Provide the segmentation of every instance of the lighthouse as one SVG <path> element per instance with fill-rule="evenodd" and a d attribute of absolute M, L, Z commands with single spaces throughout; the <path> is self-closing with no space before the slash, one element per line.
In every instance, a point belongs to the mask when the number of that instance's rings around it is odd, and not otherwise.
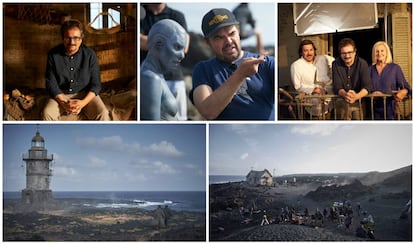
<path fill-rule="evenodd" d="M 50 180 L 52 173 L 50 168 L 50 164 L 53 160 L 53 154 L 48 155 L 47 149 L 45 147 L 45 142 L 44 138 L 40 134 L 39 129 L 37 129 L 36 134 L 32 139 L 31 143 L 31 147 L 28 151 L 28 153 L 23 154 L 23 159 L 26 164 L 26 188 L 22 190 L 22 203 L 32 209 L 43 209 L 47 207 L 48 203 L 53 199 L 52 195 L 52 191 L 50 189 Z"/>

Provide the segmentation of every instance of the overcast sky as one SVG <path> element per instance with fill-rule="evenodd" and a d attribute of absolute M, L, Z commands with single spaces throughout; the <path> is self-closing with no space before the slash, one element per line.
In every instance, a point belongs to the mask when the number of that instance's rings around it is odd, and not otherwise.
<path fill-rule="evenodd" d="M 40 135 L 45 139 L 46 148 L 54 157 L 51 187 L 53 191 L 141 191 L 156 190 L 161 191 L 178 190 L 198 190 L 205 191 L 206 176 L 205 149 L 206 151 L 205 125 L 169 125 L 95 124 L 40 124 Z M 22 153 L 27 153 L 31 146 L 31 140 L 36 133 L 37 126 L 33 124 L 13 124 L 3 126 L 3 191 L 20 191 L 26 187 L 25 172 L 25 164 L 22 158 Z"/>
<path fill-rule="evenodd" d="M 412 163 L 412 124 L 331 124 L 319 123 L 317 124 L 304 124 L 298 125 L 294 124 L 236 125 L 210 125 L 209 169 L 209 175 L 246 175 L 251 169 L 258 170 L 268 169 L 272 174 L 275 169 L 275 176 L 296 173 L 329 173 L 348 172 L 389 171 L 413 164 Z"/>
<path fill-rule="evenodd" d="M 184 14 L 186 19 L 188 30 L 197 33 L 202 34 L 201 25 L 203 16 L 209 11 L 214 8 L 226 8 L 231 11 L 240 3 L 235 1 L 219 2 L 195 2 L 193 3 L 189 2 L 181 3 L 170 1 L 172 2 L 167 1 L 167 5 L 170 7 L 180 11 Z M 257 28 L 261 31 L 264 45 L 271 45 L 275 46 L 275 18 L 276 8 L 275 3 L 269 2 L 264 2 L 258 3 L 254 2 L 250 2 L 249 7 L 251 10 L 256 21 Z M 242 44 L 256 46 L 256 37 L 252 37 L 242 41 Z"/>

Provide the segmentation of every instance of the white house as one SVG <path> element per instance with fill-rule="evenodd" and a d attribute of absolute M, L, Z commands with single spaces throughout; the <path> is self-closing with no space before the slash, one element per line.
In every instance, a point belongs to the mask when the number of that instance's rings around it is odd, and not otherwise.
<path fill-rule="evenodd" d="M 272 175 L 270 173 L 267 169 L 262 170 L 264 171 L 256 171 L 252 170 L 248 173 L 246 177 L 246 181 L 249 185 L 253 185 L 255 186 L 260 185 L 267 186 L 271 186 L 273 183 Z"/>

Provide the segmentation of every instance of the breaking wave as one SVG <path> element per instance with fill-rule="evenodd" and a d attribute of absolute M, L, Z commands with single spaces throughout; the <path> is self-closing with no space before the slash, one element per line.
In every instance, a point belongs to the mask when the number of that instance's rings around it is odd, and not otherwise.
<path fill-rule="evenodd" d="M 114 202 L 107 203 L 101 203 L 103 202 L 91 204 L 92 203 L 84 203 L 83 206 L 86 207 L 107 208 L 121 209 L 124 208 L 136 208 L 153 209 L 157 207 L 158 206 L 172 206 L 177 205 L 172 201 L 168 200 L 164 200 L 163 202 L 150 201 L 140 200 L 133 200 L 132 202 L 122 203 L 112 203 Z"/>

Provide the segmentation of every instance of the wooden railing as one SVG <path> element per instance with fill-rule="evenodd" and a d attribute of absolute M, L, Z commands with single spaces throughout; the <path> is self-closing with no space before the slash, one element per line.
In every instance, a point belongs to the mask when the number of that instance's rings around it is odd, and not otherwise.
<path fill-rule="evenodd" d="M 313 95 L 308 95 L 303 93 L 293 92 L 288 92 L 282 88 L 279 88 L 279 96 L 278 103 L 279 109 L 284 106 L 288 109 L 290 119 L 307 120 L 334 120 L 341 119 L 337 117 L 338 105 L 338 101 L 343 100 L 343 98 L 337 95 L 330 94 L 322 95 L 317 94 Z M 374 101 L 378 99 L 382 99 L 384 103 L 384 120 L 387 120 L 387 110 L 386 105 L 387 98 L 393 97 L 394 94 L 369 94 L 358 101 L 360 111 L 361 111 L 360 117 L 364 119 L 369 119 L 374 120 Z M 407 95 L 401 102 L 395 102 L 396 120 L 412 120 L 412 99 L 411 95 Z M 319 104 L 321 113 L 317 114 L 313 114 L 309 112 L 315 105 L 312 101 L 316 100 Z M 365 108 L 370 110 L 370 116 L 363 116 L 362 112 L 363 110 L 363 104 L 366 104 Z M 326 106 L 332 106 L 331 110 Z"/>

